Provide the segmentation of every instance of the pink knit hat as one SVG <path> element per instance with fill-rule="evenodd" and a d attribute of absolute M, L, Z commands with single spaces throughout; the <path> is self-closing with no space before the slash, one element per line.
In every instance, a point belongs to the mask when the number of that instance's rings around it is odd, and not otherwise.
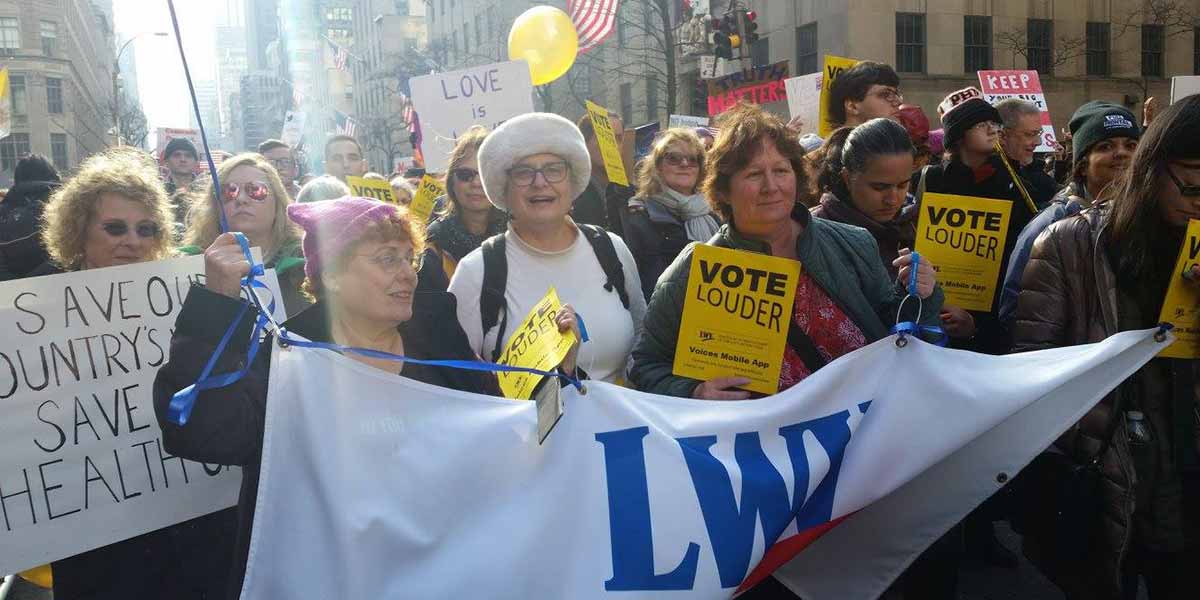
<path fill-rule="evenodd" d="M 290 204 L 287 208 L 288 217 L 305 230 L 303 245 L 306 275 L 312 282 L 319 278 L 325 260 L 337 257 L 352 243 L 358 239 L 371 224 L 384 221 L 397 214 L 397 206 L 376 200 L 360 197 L 345 196 L 340 199 Z"/>

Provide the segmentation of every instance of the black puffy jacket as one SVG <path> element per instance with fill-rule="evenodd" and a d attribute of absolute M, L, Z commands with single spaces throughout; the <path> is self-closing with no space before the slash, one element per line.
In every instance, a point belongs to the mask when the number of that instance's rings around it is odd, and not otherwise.
<path fill-rule="evenodd" d="M 35 269 L 47 261 L 49 257 L 41 238 L 41 219 L 47 199 L 60 183 L 45 181 L 29 181 L 14 185 L 0 204 L 0 282 L 27 277 Z"/>

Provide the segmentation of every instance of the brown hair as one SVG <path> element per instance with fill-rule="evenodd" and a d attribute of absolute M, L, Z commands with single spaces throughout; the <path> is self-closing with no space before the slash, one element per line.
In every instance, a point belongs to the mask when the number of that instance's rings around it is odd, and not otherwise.
<path fill-rule="evenodd" d="M 264 263 L 270 262 L 278 251 L 301 237 L 300 228 L 288 218 L 286 209 L 291 200 L 276 170 L 262 155 L 255 153 L 243 153 L 226 160 L 217 168 L 218 179 L 223 181 L 236 167 L 247 166 L 258 169 L 266 175 L 268 186 L 275 200 L 275 217 L 271 232 L 274 245 L 270 254 L 262 256 Z M 214 190 L 210 179 L 203 192 L 192 194 L 188 214 L 188 224 L 183 243 L 205 249 L 220 235 L 220 218 L 217 207 L 222 205 L 223 201 Z"/>
<path fill-rule="evenodd" d="M 663 190 L 663 186 L 658 169 L 659 164 L 669 150 L 672 144 L 678 144 L 684 146 L 684 151 L 700 158 L 697 181 L 693 189 L 693 193 L 704 181 L 706 173 L 705 168 L 705 151 L 702 142 L 699 137 L 692 129 L 682 128 L 671 128 L 661 133 L 652 145 L 650 153 L 639 162 L 637 176 L 638 196 L 643 198 L 661 194 Z"/>
<path fill-rule="evenodd" d="M 796 177 L 797 204 L 805 203 L 800 196 L 809 186 L 807 174 L 804 167 L 805 153 L 796 136 L 779 117 L 767 112 L 758 106 L 742 101 L 721 116 L 720 130 L 712 147 L 707 154 L 706 173 L 703 190 L 714 211 L 721 215 L 726 223 L 733 223 L 733 212 L 727 198 L 733 175 L 747 166 L 761 151 L 761 144 L 767 141 L 772 142 L 780 154 L 790 162 Z"/>
<path fill-rule="evenodd" d="M 162 185 L 152 158 L 147 154 L 131 147 L 116 147 L 91 156 L 81 164 L 77 173 L 52 195 L 45 208 L 41 236 L 52 260 L 64 270 L 77 270 L 83 267 L 85 259 L 86 230 L 95 214 L 96 205 L 104 194 L 115 194 L 143 205 L 158 228 L 150 255 L 152 261 L 168 257 L 173 250 L 173 219 L 169 200 Z"/>
<path fill-rule="evenodd" d="M 423 225 L 412 218 L 406 207 L 396 206 L 394 213 L 385 219 L 370 224 L 358 238 L 349 244 L 338 254 L 324 264 L 323 273 L 339 273 L 344 269 L 349 258 L 356 254 L 359 248 L 366 243 L 378 243 L 390 241 L 409 241 L 413 247 L 414 256 L 421 256 L 425 248 L 425 233 Z M 319 274 L 315 279 L 306 277 L 301 288 L 302 292 L 315 301 L 323 299 L 325 290 Z"/>
<path fill-rule="evenodd" d="M 455 193 L 452 178 L 452 172 L 473 157 L 477 156 L 478 150 L 480 146 L 489 134 L 489 130 L 483 126 L 473 125 L 457 138 L 455 146 L 450 154 L 444 182 L 448 201 L 442 211 L 442 215 L 450 215 L 458 212 L 458 200 Z"/>

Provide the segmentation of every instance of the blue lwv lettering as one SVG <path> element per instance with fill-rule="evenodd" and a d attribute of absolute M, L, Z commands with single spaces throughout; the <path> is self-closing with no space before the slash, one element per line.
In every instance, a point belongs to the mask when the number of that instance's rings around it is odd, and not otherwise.
<path fill-rule="evenodd" d="M 845 449 L 851 437 L 849 410 L 779 429 L 792 464 L 793 495 L 789 498 L 786 481 L 764 452 L 758 432 L 738 433 L 734 439 L 734 458 L 742 475 L 739 506 L 727 468 L 709 452 L 717 440 L 717 436 L 701 436 L 677 439 L 693 482 L 723 588 L 737 587 L 749 572 L 757 524 L 761 523 L 767 549 L 776 542 L 794 518 L 800 531 L 831 520 L 833 501 Z M 700 545 L 689 541 L 680 561 L 669 573 L 656 573 L 647 478 L 642 440 L 649 432 L 647 426 L 596 434 L 596 440 L 604 447 L 609 503 L 613 569 L 613 577 L 604 583 L 607 591 L 678 590 L 693 589 Z M 829 460 L 828 473 L 812 472 L 804 440 L 807 432 L 821 447 Z M 860 404 L 858 410 L 864 414 L 871 403 Z M 810 480 L 817 484 L 809 495 Z"/>

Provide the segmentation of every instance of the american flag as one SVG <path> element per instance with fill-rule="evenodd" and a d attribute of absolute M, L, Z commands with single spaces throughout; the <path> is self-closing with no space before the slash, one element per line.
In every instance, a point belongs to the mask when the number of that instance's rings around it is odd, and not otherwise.
<path fill-rule="evenodd" d="M 356 122 L 347 115 L 341 113 L 335 114 L 335 133 L 339 135 L 355 136 Z"/>
<path fill-rule="evenodd" d="M 341 71 L 347 71 L 348 69 L 349 52 L 345 47 L 326 38 L 334 53 L 334 63 L 336 68 Z"/>
<path fill-rule="evenodd" d="M 575 27 L 579 38 L 579 52 L 584 52 L 604 42 L 613 31 L 615 22 L 618 0 L 568 0 L 568 12 Z"/>
<path fill-rule="evenodd" d="M 299 90 L 299 88 L 294 85 L 292 86 L 292 90 L 293 108 L 299 109 L 303 103 L 304 98 L 304 94 Z"/>
<path fill-rule="evenodd" d="M 410 131 L 413 129 L 415 116 L 415 111 L 412 102 L 406 102 L 402 112 L 402 118 L 405 125 Z"/>

